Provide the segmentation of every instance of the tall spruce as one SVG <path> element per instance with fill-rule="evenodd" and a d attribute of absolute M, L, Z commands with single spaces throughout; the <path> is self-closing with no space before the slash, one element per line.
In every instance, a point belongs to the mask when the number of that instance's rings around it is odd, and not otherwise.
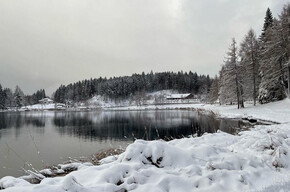
<path fill-rule="evenodd" d="M 262 42 L 263 46 L 263 50 L 261 54 L 260 75 L 261 73 L 261 83 L 259 87 L 259 102 L 264 103 L 276 100 L 280 100 L 286 97 L 286 94 L 290 95 L 287 91 L 288 86 L 287 79 L 289 82 L 290 68 L 289 63 L 290 43 L 289 39 L 290 11 L 290 5 L 288 4 L 284 6 L 284 7 L 278 19 L 274 19 L 272 26 L 267 28 Z"/>
<path fill-rule="evenodd" d="M 266 12 L 265 19 L 264 17 L 264 22 L 261 36 L 262 38 L 263 39 L 268 28 L 271 27 L 272 27 L 274 19 L 273 18 L 272 12 L 271 11 L 269 7 Z"/>

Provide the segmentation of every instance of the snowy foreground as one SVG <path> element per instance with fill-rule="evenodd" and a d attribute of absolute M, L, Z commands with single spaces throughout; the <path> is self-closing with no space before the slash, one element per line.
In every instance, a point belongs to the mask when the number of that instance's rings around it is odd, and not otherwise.
<path fill-rule="evenodd" d="M 5 188 L 5 191 L 40 191 L 45 192 L 56 191 L 109 191 L 161 191 L 262 191 L 266 192 L 279 191 L 290 191 L 290 100 L 286 100 L 239 111 L 230 106 L 224 107 L 211 107 L 208 105 L 199 105 L 198 108 L 209 109 L 219 113 L 222 116 L 252 116 L 257 118 L 277 121 L 283 124 L 267 125 L 260 125 L 249 131 L 243 131 L 237 136 L 232 135 L 222 132 L 211 134 L 205 134 L 201 137 L 197 138 L 187 138 L 174 140 L 169 142 L 159 141 L 148 141 L 138 140 L 128 146 L 125 152 L 118 156 L 105 158 L 100 166 L 94 166 L 90 164 L 74 164 L 66 166 L 75 166 L 78 170 L 71 173 L 63 177 L 48 178 L 44 178 L 40 184 L 31 184 L 20 178 L 9 177 L 5 177 L 0 180 L 0 188 Z"/>

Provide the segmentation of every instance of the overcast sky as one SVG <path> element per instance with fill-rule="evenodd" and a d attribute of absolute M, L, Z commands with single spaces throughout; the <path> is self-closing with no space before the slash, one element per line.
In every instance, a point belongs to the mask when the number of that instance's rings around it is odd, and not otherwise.
<path fill-rule="evenodd" d="M 37 89 L 44 88 L 50 94 L 61 84 L 67 84 L 88 78 L 130 75 L 133 73 L 170 71 L 191 71 L 212 76 L 218 73 L 226 51 L 233 36 L 239 42 L 251 27 L 260 34 L 266 10 L 269 6 L 276 18 L 286 0 L 154 0 L 0 0 L 0 83 L 5 87 L 14 88 L 18 84 L 26 94 L 34 93 Z"/>

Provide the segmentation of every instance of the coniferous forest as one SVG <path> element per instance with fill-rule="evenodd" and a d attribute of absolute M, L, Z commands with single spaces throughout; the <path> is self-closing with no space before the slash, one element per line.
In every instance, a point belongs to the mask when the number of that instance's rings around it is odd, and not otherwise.
<path fill-rule="evenodd" d="M 238 108 L 244 107 L 244 101 L 253 101 L 254 106 L 258 102 L 261 104 L 283 99 L 288 95 L 289 97 L 290 67 L 289 63 L 290 51 L 290 5 L 288 2 L 283 8 L 278 18 L 274 18 L 270 9 L 267 9 L 264 21 L 262 32 L 258 38 L 253 29 L 250 29 L 239 46 L 237 44 L 234 38 L 233 38 L 221 69 L 218 76 L 215 77 L 212 84 L 209 95 L 209 101 L 212 103 L 217 101 L 221 104 L 238 104 Z"/>
<path fill-rule="evenodd" d="M 210 86 L 212 82 L 211 78 L 207 75 L 199 75 L 190 71 L 189 73 L 183 71 L 176 73 L 172 72 L 154 73 L 153 72 L 146 74 L 144 72 L 141 74 L 133 74 L 132 76 L 116 77 L 108 79 L 104 78 L 93 79 L 80 81 L 76 83 L 70 84 L 66 86 L 62 85 L 57 89 L 54 95 L 55 101 L 63 103 L 69 100 L 74 102 L 87 100 L 95 95 L 100 95 L 110 99 L 126 99 L 138 93 L 144 93 L 156 91 L 169 89 L 176 90 L 182 93 L 207 94 L 209 91 Z"/>
<path fill-rule="evenodd" d="M 31 95 L 25 95 L 23 91 L 21 90 L 19 86 L 16 86 L 15 90 L 14 91 L 9 88 L 3 88 L 1 84 L 0 85 L 0 109 L 6 109 L 12 107 L 14 107 L 19 108 L 23 106 L 36 104 L 40 101 L 39 100 L 46 97 L 46 94 L 44 89 L 37 90 L 36 92 Z"/>

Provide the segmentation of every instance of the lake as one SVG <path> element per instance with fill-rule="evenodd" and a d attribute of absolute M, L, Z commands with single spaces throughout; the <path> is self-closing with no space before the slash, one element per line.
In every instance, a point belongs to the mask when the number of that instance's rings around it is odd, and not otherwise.
<path fill-rule="evenodd" d="M 154 111 L 100 111 L 78 112 L 55 112 L 51 111 L 35 112 L 0 112 L 0 178 L 7 175 L 16 176 L 24 175 L 22 168 L 27 169 L 42 169 L 47 166 L 65 162 L 70 159 L 79 159 L 83 157 L 88 157 L 97 152 L 114 148 L 121 148 L 125 149 L 127 145 L 133 142 L 134 138 L 147 140 L 162 139 L 169 140 L 173 138 L 181 138 L 185 136 L 194 135 L 199 136 L 206 132 L 213 133 L 219 129 L 229 133 L 234 133 L 245 125 L 242 121 L 231 119 L 217 119 L 211 116 L 203 115 L 195 111 L 185 110 L 158 110 Z"/>

